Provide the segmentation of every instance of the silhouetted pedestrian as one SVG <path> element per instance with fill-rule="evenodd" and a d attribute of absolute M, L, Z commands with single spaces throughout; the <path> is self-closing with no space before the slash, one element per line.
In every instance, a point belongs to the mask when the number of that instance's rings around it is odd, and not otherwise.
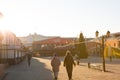
<path fill-rule="evenodd" d="M 30 66 L 31 62 L 32 55 L 30 54 L 32 53 L 28 53 L 27 56 L 28 65 Z"/>
<path fill-rule="evenodd" d="M 69 80 L 73 79 L 72 78 L 73 64 L 75 66 L 76 65 L 70 51 L 68 50 L 67 49 L 66 54 L 64 60 L 64 64 L 63 64 L 66 68 L 69 79 Z"/>
<path fill-rule="evenodd" d="M 54 54 L 52 59 L 51 62 L 52 69 L 54 74 L 55 80 L 57 80 L 58 77 L 59 67 L 61 63 L 59 58 L 58 58 L 57 54 Z"/>

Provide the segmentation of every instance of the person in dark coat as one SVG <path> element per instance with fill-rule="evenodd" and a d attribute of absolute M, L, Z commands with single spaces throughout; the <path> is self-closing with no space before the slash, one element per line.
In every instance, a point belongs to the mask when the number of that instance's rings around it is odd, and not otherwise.
<path fill-rule="evenodd" d="M 31 53 L 28 53 L 27 56 L 28 65 L 30 66 L 32 56 Z"/>
<path fill-rule="evenodd" d="M 75 66 L 76 65 L 70 51 L 68 50 L 67 49 L 66 54 L 64 59 L 64 63 L 63 64 L 66 68 L 66 69 L 69 79 L 69 80 L 73 79 L 72 78 L 73 64 Z"/>

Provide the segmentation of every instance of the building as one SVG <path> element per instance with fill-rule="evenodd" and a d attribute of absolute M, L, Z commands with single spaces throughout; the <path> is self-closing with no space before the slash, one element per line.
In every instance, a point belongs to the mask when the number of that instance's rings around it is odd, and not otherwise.
<path fill-rule="evenodd" d="M 56 37 L 48 39 L 44 40 L 38 41 L 33 42 L 33 51 L 35 52 L 39 52 L 41 56 L 42 55 L 51 55 L 55 52 L 59 53 L 60 55 L 64 54 L 67 48 L 68 47 L 64 47 L 68 44 L 73 43 L 75 38 L 67 38 Z"/>
<path fill-rule="evenodd" d="M 90 55 L 95 56 L 100 56 L 101 55 L 100 52 L 100 48 L 101 44 L 98 43 L 93 40 L 91 40 L 87 42 L 86 43 L 87 50 L 89 57 Z"/>
<path fill-rule="evenodd" d="M 109 37 L 105 36 L 103 37 L 105 37 L 104 40 L 104 46 L 105 48 L 109 46 L 115 48 L 120 49 L 120 32 L 115 32 L 117 33 L 111 33 Z M 90 54 L 92 50 L 93 53 L 93 50 L 95 54 L 101 55 L 104 53 L 101 53 L 102 49 L 102 38 L 100 37 L 92 40 L 94 41 L 92 43 L 95 42 L 94 43 L 94 47 L 91 47 L 92 48 L 94 49 L 90 50 L 90 47 L 89 47 L 88 47 Z M 89 46 L 91 43 L 88 44 Z"/>
<path fill-rule="evenodd" d="M 119 48 L 120 50 L 120 32 L 116 33 L 115 33 L 112 35 L 114 36 L 106 40 L 106 45 L 109 46 L 116 48 Z"/>
<path fill-rule="evenodd" d="M 25 56 L 25 52 L 24 54 L 23 51 L 24 46 L 21 42 L 16 36 L 15 34 L 9 31 L 0 31 L 0 63 L 5 63 L 14 64 L 19 62 L 21 58 Z"/>

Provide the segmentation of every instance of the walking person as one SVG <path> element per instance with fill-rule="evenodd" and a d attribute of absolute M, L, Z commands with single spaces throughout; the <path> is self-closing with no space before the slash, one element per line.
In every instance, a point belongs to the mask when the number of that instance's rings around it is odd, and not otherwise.
<path fill-rule="evenodd" d="M 28 53 L 27 56 L 28 66 L 30 66 L 31 62 L 32 55 L 30 54 L 32 53 Z"/>
<path fill-rule="evenodd" d="M 52 71 L 53 71 L 55 80 L 59 79 L 58 78 L 58 76 L 59 68 L 61 63 L 59 58 L 56 53 L 53 55 L 53 57 L 51 61 Z"/>
<path fill-rule="evenodd" d="M 79 58 L 77 54 L 76 53 L 74 57 L 75 59 L 78 66 L 80 62 L 79 63 Z"/>
<path fill-rule="evenodd" d="M 63 64 L 66 68 L 66 69 L 68 76 L 69 80 L 72 80 L 72 77 L 73 65 L 75 66 L 76 65 L 70 51 L 68 50 L 67 49 L 66 54 L 64 59 L 64 63 Z"/>

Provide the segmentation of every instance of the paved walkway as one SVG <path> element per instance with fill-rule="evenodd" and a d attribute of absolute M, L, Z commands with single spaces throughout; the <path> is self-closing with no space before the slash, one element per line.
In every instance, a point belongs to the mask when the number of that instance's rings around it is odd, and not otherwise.
<path fill-rule="evenodd" d="M 12 66 L 5 71 L 9 73 L 8 74 L 4 80 L 53 80 L 53 77 L 51 73 L 51 70 L 50 70 L 46 68 L 46 64 L 45 64 L 42 62 L 41 62 L 39 58 L 32 58 L 31 62 L 31 66 L 29 67 L 27 63 L 27 61 L 25 61 L 17 65 Z"/>
<path fill-rule="evenodd" d="M 31 62 L 31 66 L 29 67 L 27 63 L 27 61 L 23 61 L 23 62 L 17 65 L 12 66 L 5 71 L 9 73 L 8 74 L 5 78 L 4 80 L 54 80 L 53 77 L 52 71 L 51 70 L 50 59 L 51 59 L 50 57 L 46 58 L 37 58 L 33 57 Z M 73 75 L 73 80 L 120 80 L 120 76 L 119 78 L 120 72 L 120 60 L 117 60 L 110 63 L 111 62 L 107 61 L 106 66 L 108 72 L 103 72 L 99 70 L 91 69 L 90 70 L 87 66 L 86 60 L 81 60 L 81 61 L 80 65 L 79 65 L 75 67 L 74 66 Z M 63 67 L 63 63 L 61 63 L 60 70 L 58 78 L 58 80 L 68 80 L 68 79 L 65 67 Z M 98 57 L 96 60 L 96 57 L 94 61 L 93 59 L 90 61 L 94 62 L 97 61 Z M 61 61 L 63 60 L 62 58 Z M 101 61 L 100 58 L 99 60 Z M 100 64 L 99 62 L 98 64 Z"/>

